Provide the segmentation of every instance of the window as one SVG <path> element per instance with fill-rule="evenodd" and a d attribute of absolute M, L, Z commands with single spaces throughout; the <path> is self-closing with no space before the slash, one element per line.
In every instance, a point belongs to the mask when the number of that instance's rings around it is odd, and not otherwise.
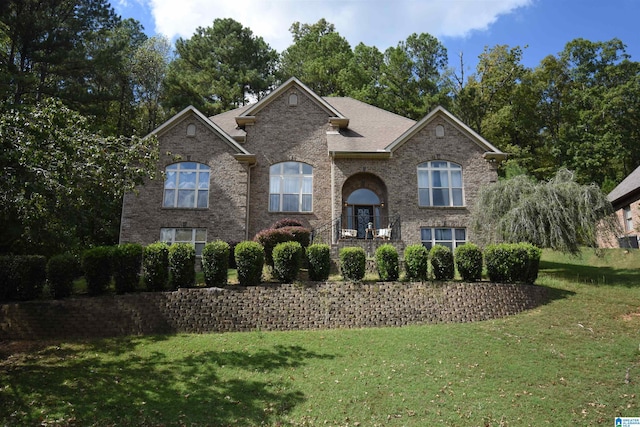
<path fill-rule="evenodd" d="M 313 167 L 307 164 L 298 162 L 283 162 L 271 166 L 270 171 L 270 188 L 269 211 L 276 212 L 312 212 L 313 175 Z"/>
<path fill-rule="evenodd" d="M 431 249 L 436 244 L 442 245 L 447 247 L 453 251 L 456 247 L 466 243 L 466 229 L 462 228 L 421 228 L 421 242 L 427 249 Z"/>
<path fill-rule="evenodd" d="M 206 243 L 206 235 L 207 233 L 205 228 L 161 228 L 160 241 L 171 244 L 176 243 L 190 243 L 195 246 L 196 254 L 197 256 L 201 256 L 202 251 Z"/>
<path fill-rule="evenodd" d="M 165 170 L 164 198 L 163 207 L 186 208 L 208 208 L 210 168 L 206 165 L 193 162 L 182 162 L 167 166 Z"/>
<path fill-rule="evenodd" d="M 623 216 L 625 228 L 625 231 L 632 231 L 633 229 L 633 221 L 631 209 L 630 205 L 626 205 L 628 206 L 623 207 Z"/>
<path fill-rule="evenodd" d="M 462 179 L 462 168 L 460 165 L 446 161 L 432 161 L 419 164 L 417 170 L 418 180 L 419 206 L 464 206 L 463 188 Z"/>

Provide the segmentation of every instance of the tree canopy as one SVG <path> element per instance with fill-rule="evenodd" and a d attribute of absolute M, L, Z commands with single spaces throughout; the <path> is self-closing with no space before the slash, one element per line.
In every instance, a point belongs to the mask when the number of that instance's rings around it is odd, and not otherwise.
<path fill-rule="evenodd" d="M 502 180 L 482 189 L 472 211 L 472 228 L 476 242 L 483 245 L 504 242 L 511 243 L 528 242 L 542 248 L 549 248 L 570 253 L 578 253 L 581 245 L 596 246 L 598 231 L 614 230 L 617 223 L 612 220 L 612 208 L 604 193 L 595 184 L 583 185 L 577 183 L 572 172 L 562 169 L 551 180 L 538 182 L 525 175 L 519 175 L 507 180 Z"/>

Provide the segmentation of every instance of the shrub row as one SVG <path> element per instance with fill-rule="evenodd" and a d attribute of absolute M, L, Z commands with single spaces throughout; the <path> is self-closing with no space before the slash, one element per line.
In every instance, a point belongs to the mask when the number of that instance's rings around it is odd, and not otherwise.
<path fill-rule="evenodd" d="M 436 245 L 429 250 L 419 244 L 407 246 L 404 253 L 405 268 L 407 280 L 427 281 L 429 277 L 429 267 L 435 280 L 450 280 L 454 278 L 456 267 L 462 279 L 471 282 L 481 279 L 483 268 L 483 252 L 477 245 L 470 243 L 456 247 L 454 252 L 442 245 Z M 522 283 L 533 284 L 537 278 L 541 253 L 540 249 L 528 243 L 489 245 L 484 254 L 488 274 L 491 281 L 505 283 Z M 340 267 L 343 278 L 350 281 L 360 281 L 364 277 L 366 259 L 364 249 L 357 247 L 347 247 L 340 251 Z M 397 249 L 392 245 L 384 244 L 377 248 L 375 255 L 376 269 L 381 280 L 388 281 L 398 280 L 399 274 L 399 265 Z"/>

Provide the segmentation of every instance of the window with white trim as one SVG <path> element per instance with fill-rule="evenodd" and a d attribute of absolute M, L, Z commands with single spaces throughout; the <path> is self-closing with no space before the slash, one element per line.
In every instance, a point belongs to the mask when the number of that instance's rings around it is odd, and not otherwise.
<path fill-rule="evenodd" d="M 305 163 L 289 161 L 275 164 L 270 167 L 270 184 L 269 211 L 274 212 L 312 212 L 313 174 L 313 170 L 312 166 Z"/>
<path fill-rule="evenodd" d="M 438 244 L 447 247 L 453 251 L 457 247 L 466 243 L 466 228 L 431 228 L 423 227 L 421 230 L 421 242 L 427 249 L 431 249 L 434 245 Z"/>
<path fill-rule="evenodd" d="M 455 163 L 447 161 L 430 161 L 418 165 L 417 169 L 419 206 L 464 206 L 464 201 L 462 175 L 462 167 Z"/>
<path fill-rule="evenodd" d="M 196 256 L 201 256 L 202 251 L 206 243 L 207 232 L 206 228 L 161 228 L 160 241 L 170 244 L 177 243 L 189 243 L 195 245 Z"/>
<path fill-rule="evenodd" d="M 165 175 L 163 207 L 172 208 L 208 208 L 210 170 L 209 166 L 200 163 L 192 162 L 181 162 L 170 165 L 165 168 Z"/>
<path fill-rule="evenodd" d="M 633 219 L 630 205 L 626 205 L 628 206 L 623 207 L 623 216 L 625 227 L 625 231 L 632 231 L 633 229 Z"/>

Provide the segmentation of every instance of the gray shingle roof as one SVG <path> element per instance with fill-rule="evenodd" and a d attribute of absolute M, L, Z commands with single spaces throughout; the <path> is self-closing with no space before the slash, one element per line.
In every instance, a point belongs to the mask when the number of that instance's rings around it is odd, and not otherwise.
<path fill-rule="evenodd" d="M 611 203 L 615 205 L 618 200 L 622 199 L 627 196 L 631 193 L 640 190 L 640 165 L 630 174 L 617 186 L 607 195 L 608 199 Z"/>

